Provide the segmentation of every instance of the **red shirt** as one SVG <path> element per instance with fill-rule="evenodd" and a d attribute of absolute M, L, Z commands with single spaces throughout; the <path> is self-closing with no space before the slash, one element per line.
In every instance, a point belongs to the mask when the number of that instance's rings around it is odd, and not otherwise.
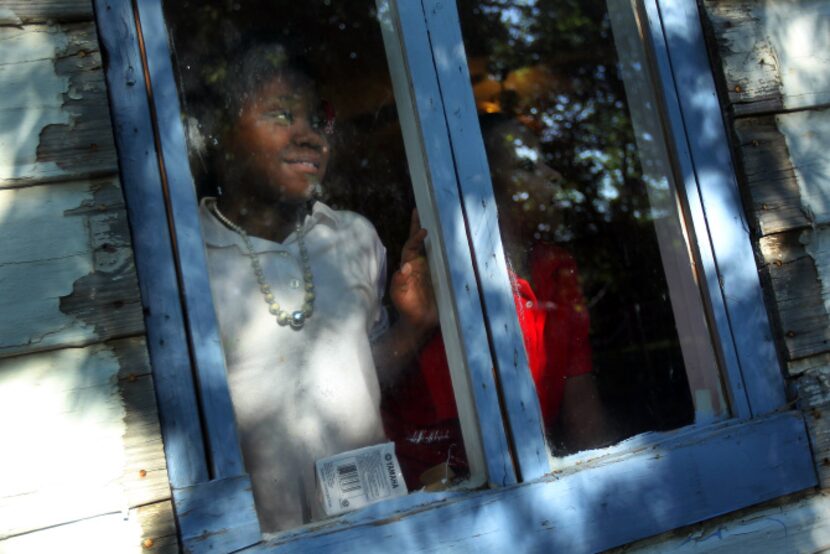
<path fill-rule="evenodd" d="M 511 274 L 518 317 L 522 330 L 530 368 L 539 399 L 546 430 L 550 432 L 558 417 L 566 378 L 591 372 L 591 352 L 588 338 L 590 322 L 574 258 L 565 250 L 556 246 L 540 244 L 535 246 L 530 257 L 531 278 L 536 290 L 526 280 Z M 412 369 L 395 389 L 385 393 L 382 408 L 387 435 L 396 443 L 396 450 L 410 488 L 420 488 L 418 478 L 424 470 L 445 461 L 460 468 L 467 465 L 443 341 L 439 332 L 419 352 L 417 367 Z"/>

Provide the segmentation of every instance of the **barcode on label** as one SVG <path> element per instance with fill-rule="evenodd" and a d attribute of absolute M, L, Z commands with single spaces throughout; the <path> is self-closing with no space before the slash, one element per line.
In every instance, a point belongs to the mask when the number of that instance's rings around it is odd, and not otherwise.
<path fill-rule="evenodd" d="M 405 495 L 407 491 L 395 453 L 395 446 L 392 442 L 364 447 L 317 460 L 314 465 L 317 476 L 318 492 L 326 515 L 335 515 L 348 511 L 357 509 L 382 499 Z"/>
<path fill-rule="evenodd" d="M 356 464 L 354 463 L 350 463 L 348 464 L 340 465 L 337 467 L 338 479 L 340 488 L 343 493 L 348 493 L 361 490 L 361 483 Z"/>

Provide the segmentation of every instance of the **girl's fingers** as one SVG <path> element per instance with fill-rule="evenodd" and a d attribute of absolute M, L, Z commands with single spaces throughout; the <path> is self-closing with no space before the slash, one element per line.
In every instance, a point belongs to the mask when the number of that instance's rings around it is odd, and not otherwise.
<path fill-rule="evenodd" d="M 410 222 L 410 227 L 409 236 L 411 237 L 421 228 L 419 215 L 416 207 L 412 212 Z"/>

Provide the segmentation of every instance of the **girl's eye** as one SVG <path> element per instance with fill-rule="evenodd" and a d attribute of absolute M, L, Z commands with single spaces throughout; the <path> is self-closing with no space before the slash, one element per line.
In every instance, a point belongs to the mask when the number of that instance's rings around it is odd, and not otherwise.
<path fill-rule="evenodd" d="M 293 120 L 293 117 L 291 112 L 287 110 L 274 110 L 267 113 L 266 115 L 270 118 L 279 123 L 284 124 L 291 124 Z"/>

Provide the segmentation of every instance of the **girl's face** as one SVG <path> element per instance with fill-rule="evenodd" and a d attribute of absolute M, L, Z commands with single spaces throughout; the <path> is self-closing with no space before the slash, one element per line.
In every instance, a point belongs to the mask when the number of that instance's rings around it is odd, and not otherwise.
<path fill-rule="evenodd" d="M 233 176 L 238 182 L 228 183 L 229 187 L 241 188 L 248 193 L 264 201 L 300 202 L 310 198 L 316 185 L 323 180 L 329 159 L 329 144 L 321 126 L 326 123 L 320 112 L 320 103 L 311 85 L 302 77 L 287 72 L 276 77 L 258 89 L 244 104 L 233 128 L 229 130 L 228 153 Z"/>
<path fill-rule="evenodd" d="M 533 234 L 547 229 L 554 224 L 553 200 L 562 179 L 562 175 L 545 163 L 538 139 L 529 129 L 517 122 L 507 121 L 496 126 L 489 131 L 486 138 L 494 189 L 500 212 L 525 233 Z"/>

